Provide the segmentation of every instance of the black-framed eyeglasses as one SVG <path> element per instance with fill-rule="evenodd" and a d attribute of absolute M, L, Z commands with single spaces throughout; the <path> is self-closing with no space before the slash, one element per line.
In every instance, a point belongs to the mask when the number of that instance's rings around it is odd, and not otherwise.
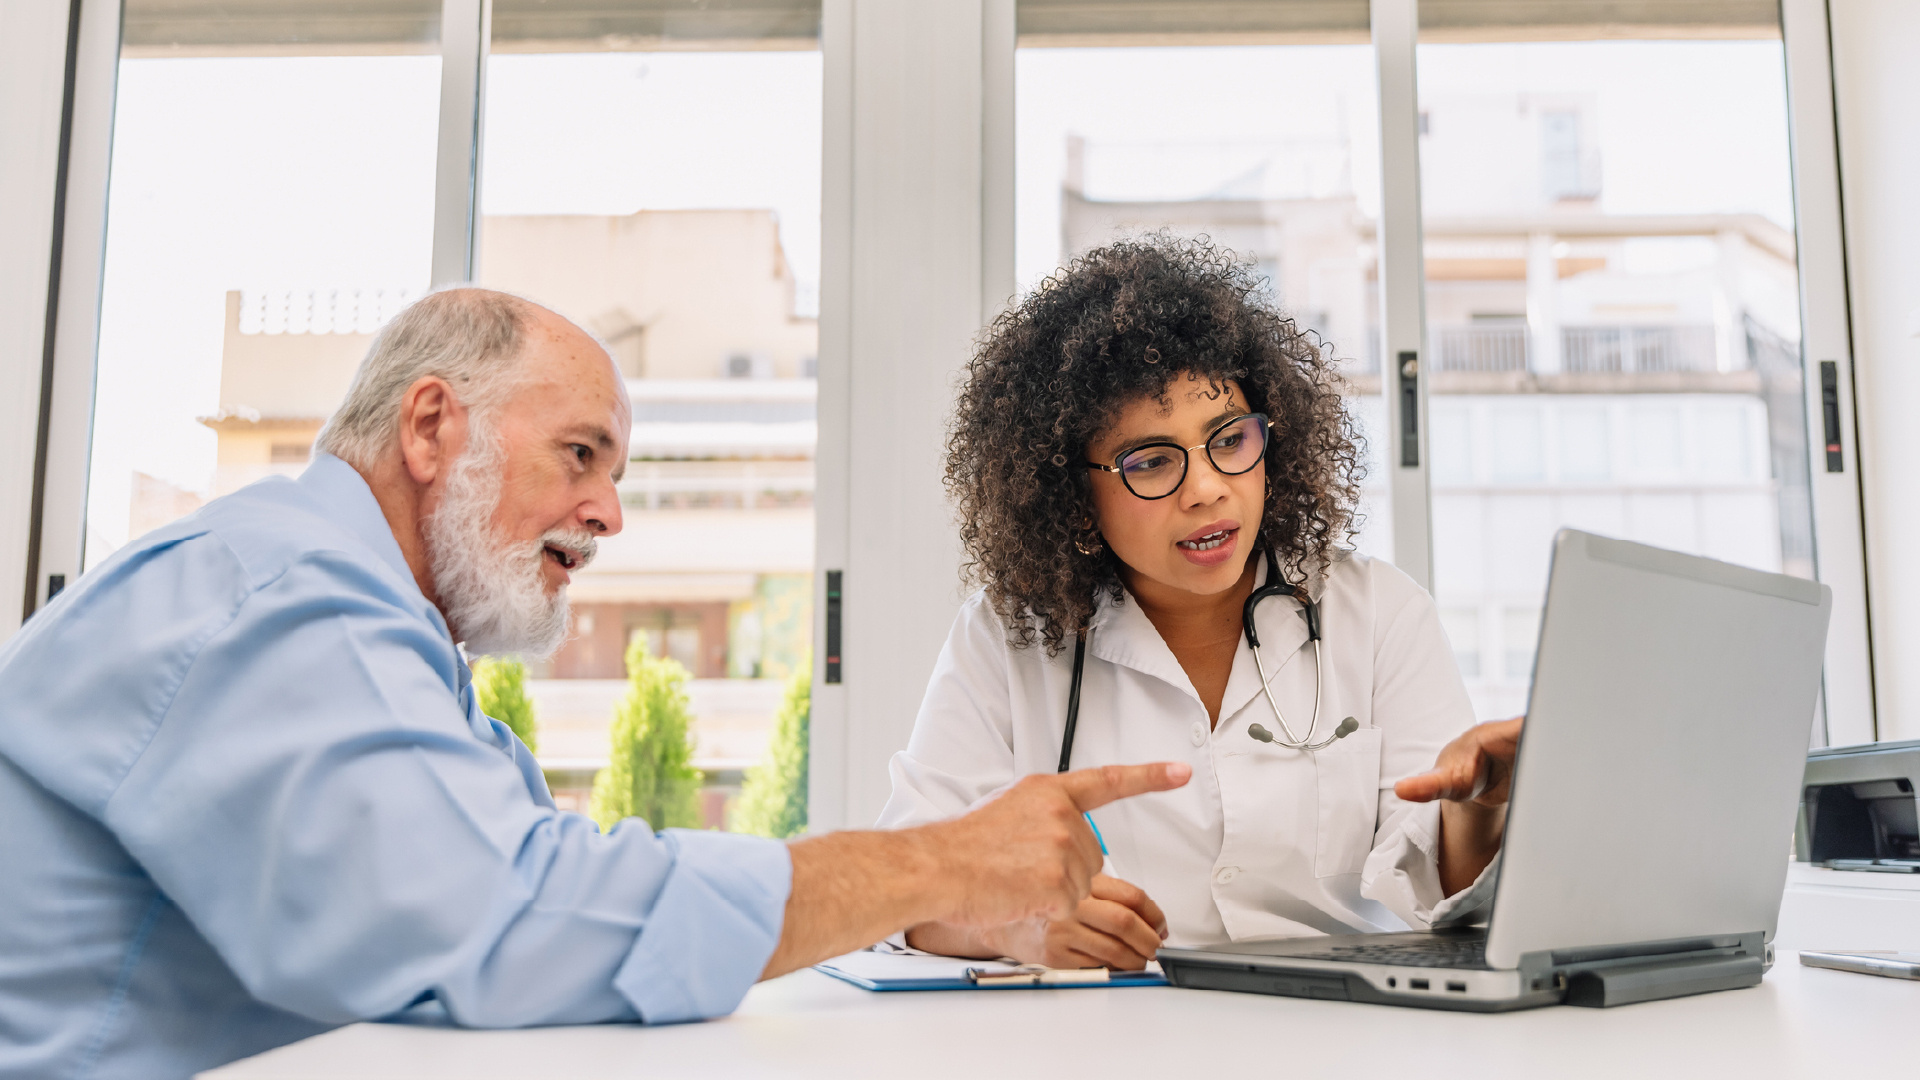
<path fill-rule="evenodd" d="M 1152 443 L 1126 450 L 1110 465 L 1083 461 L 1083 466 L 1117 474 L 1131 493 L 1144 500 L 1157 500 L 1174 494 L 1185 480 L 1191 451 L 1203 449 L 1215 469 L 1223 475 L 1232 476 L 1244 474 L 1260 463 L 1266 450 L 1271 422 L 1265 414 L 1251 413 L 1228 420 L 1213 432 L 1204 443 L 1191 447 L 1182 447 L 1172 443 Z"/>

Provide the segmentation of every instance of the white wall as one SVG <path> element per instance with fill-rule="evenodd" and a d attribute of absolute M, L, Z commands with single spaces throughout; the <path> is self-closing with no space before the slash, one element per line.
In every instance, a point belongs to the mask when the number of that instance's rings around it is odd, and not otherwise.
<path fill-rule="evenodd" d="M 1912 411 L 1920 402 L 1920 197 L 1920 133 L 1915 110 L 1920 101 L 1920 5 L 1909 0 L 1831 0 L 1832 46 L 1854 351 L 1879 739 L 1920 739 L 1920 426 Z"/>
<path fill-rule="evenodd" d="M 68 4 L 37 0 L 0 0 L 0 125 L 0 642 L 13 634 L 23 599 L 52 244 L 53 210 L 65 68 Z"/>

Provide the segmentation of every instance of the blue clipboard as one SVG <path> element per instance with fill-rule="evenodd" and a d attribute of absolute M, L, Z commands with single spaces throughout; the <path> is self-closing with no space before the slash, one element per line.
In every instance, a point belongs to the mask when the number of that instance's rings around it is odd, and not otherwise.
<path fill-rule="evenodd" d="M 1155 969 L 1140 972 L 1099 970 L 1103 978 L 1065 969 L 1044 969 L 1036 965 L 1018 966 L 1003 962 L 958 959 L 914 954 L 861 951 L 815 965 L 817 971 L 872 992 L 1021 989 L 1067 989 L 1109 987 L 1165 986 L 1168 980 Z"/>

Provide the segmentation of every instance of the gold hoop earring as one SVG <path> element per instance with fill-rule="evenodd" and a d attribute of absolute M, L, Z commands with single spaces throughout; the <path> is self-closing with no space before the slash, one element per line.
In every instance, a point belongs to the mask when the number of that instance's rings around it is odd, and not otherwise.
<path fill-rule="evenodd" d="M 1099 554 L 1104 549 L 1104 543 L 1098 533 L 1091 533 L 1091 540 L 1076 540 L 1073 545 L 1082 555 L 1092 556 Z"/>

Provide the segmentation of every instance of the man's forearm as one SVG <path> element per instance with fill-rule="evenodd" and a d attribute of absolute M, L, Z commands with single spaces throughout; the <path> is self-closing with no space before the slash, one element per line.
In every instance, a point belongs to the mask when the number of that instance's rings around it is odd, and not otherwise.
<path fill-rule="evenodd" d="M 761 974 L 767 979 L 867 945 L 909 926 L 934 921 L 985 928 L 1037 917 L 1064 918 L 1086 898 L 1102 863 L 1101 848 L 1085 814 L 1118 798 L 1177 787 L 1189 780 L 1191 768 L 1177 763 L 1081 769 L 1067 774 L 1026 776 L 959 818 L 900 831 L 835 833 L 791 843 L 792 881 L 780 939 Z"/>
<path fill-rule="evenodd" d="M 792 842 L 789 846 L 794 871 L 780 940 L 760 977 L 771 978 L 864 947 L 906 927 L 934 917 L 943 898 L 940 863 L 929 851 L 922 829 L 891 832 L 867 831 L 838 832 Z"/>

